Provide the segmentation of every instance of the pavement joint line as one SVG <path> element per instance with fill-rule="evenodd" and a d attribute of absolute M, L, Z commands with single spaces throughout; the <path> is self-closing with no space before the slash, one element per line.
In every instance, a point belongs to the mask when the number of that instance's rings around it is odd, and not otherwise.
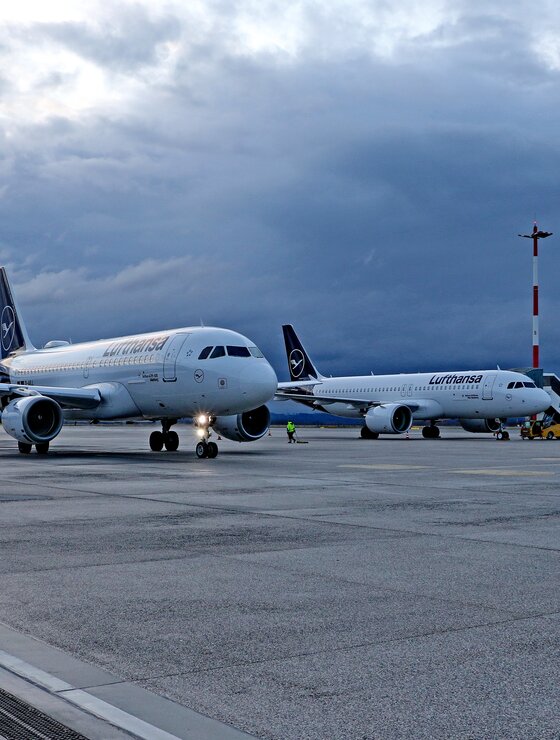
<path fill-rule="evenodd" d="M 386 527 L 350 522 L 334 521 L 305 517 L 300 517 L 279 513 L 264 512 L 242 507 L 225 507 L 214 504 L 194 503 L 178 501 L 170 501 L 166 499 L 155 499 L 136 495 L 116 494 L 99 491 L 82 492 L 88 495 L 156 503 L 165 503 L 178 506 L 237 514 L 249 514 L 257 517 L 283 519 L 308 522 L 318 525 L 351 528 L 358 528 L 366 530 L 391 532 L 426 537 L 461 540 L 467 542 L 480 542 L 500 546 L 556 552 L 560 552 L 560 548 L 556 548 L 518 543 L 504 542 L 473 537 L 465 537 L 450 533 L 430 532 Z M 485 494 L 493 493 L 511 495 L 526 495 L 521 493 L 491 490 Z M 384 486 L 396 486 L 403 487 L 402 484 L 393 484 L 383 483 Z M 21 481 L 7 481 L 15 483 L 21 483 Z M 29 483 L 38 486 L 42 484 L 36 483 Z M 472 489 L 460 489 L 464 492 Z M 558 494 L 549 494 L 558 498 Z M 474 493 L 480 493 L 473 488 Z M 91 567 L 95 567 L 94 563 Z"/>
<path fill-rule="evenodd" d="M 26 485 L 77 493 L 71 499 L 77 499 L 87 496 L 101 496 L 124 499 L 136 500 L 155 503 L 167 503 L 171 505 L 214 509 L 222 511 L 253 513 L 251 509 L 226 507 L 211 504 L 199 503 L 199 504 L 140 495 L 132 495 L 120 493 L 108 493 L 104 491 L 75 489 L 71 487 L 56 486 L 32 481 L 13 480 L 4 478 L 4 482 L 19 485 Z M 404 484 L 385 481 L 380 484 L 369 481 L 357 481 L 314 478 L 323 485 L 328 484 L 329 489 L 341 486 L 348 486 L 354 488 L 363 486 L 380 485 L 386 488 L 404 488 Z M 517 496 L 524 496 L 526 492 L 521 492 L 498 489 L 487 489 L 484 495 Z M 449 490 L 449 485 L 425 484 L 417 483 L 416 487 L 422 490 L 426 488 L 437 491 Z M 559 498 L 556 490 L 540 491 L 532 496 Z M 478 489 L 467 486 L 459 490 L 463 493 L 481 494 Z M 225 495 L 229 495 L 241 492 L 246 493 L 244 488 L 229 489 Z M 286 475 L 287 479 L 301 481 L 301 477 Z M 444 469 L 438 468 L 439 473 L 452 472 L 454 469 Z M 274 485 L 270 489 L 275 489 Z M 50 498 L 44 500 L 54 500 Z"/>
<path fill-rule="evenodd" d="M 262 518 L 283 519 L 312 523 L 316 525 L 337 527 L 362 529 L 366 531 L 386 532 L 421 537 L 431 537 L 441 539 L 450 539 L 468 542 L 478 542 L 498 546 L 552 552 L 560 552 L 560 548 L 492 540 L 475 537 L 460 536 L 452 533 L 432 532 L 384 527 L 367 524 L 362 524 L 353 522 L 333 521 L 324 518 L 320 519 L 305 517 L 299 517 L 282 513 L 273 513 L 241 508 L 222 507 L 217 505 L 167 501 L 162 499 L 151 499 L 139 496 L 128 496 L 120 494 L 110 494 L 102 492 L 91 492 L 95 495 L 143 501 L 150 501 L 154 503 L 167 503 L 189 508 L 204 509 L 226 512 L 233 514 L 247 514 Z M 96 563 L 73 566 L 70 567 L 96 567 Z M 40 572 L 40 568 L 32 571 L 20 571 L 25 573 L 30 572 Z M 183 558 L 179 556 L 178 558 L 162 558 L 171 560 Z M 127 563 L 137 561 L 123 561 L 123 565 Z M 50 570 L 58 570 L 56 567 Z M 4 525 L 12 527 L 14 525 Z"/>
<path fill-rule="evenodd" d="M 257 562 L 251 560 L 251 565 L 255 565 L 262 568 L 287 572 L 293 575 L 309 577 L 352 585 L 389 593 L 412 597 L 445 604 L 451 604 L 468 608 L 476 608 L 499 612 L 503 614 L 508 614 L 522 616 L 516 612 L 499 606 L 495 606 L 472 602 L 466 602 L 456 599 L 450 598 L 446 598 L 432 594 L 425 594 L 404 589 L 391 588 L 387 586 L 374 583 L 352 580 L 338 576 L 328 575 L 322 575 L 317 573 L 295 570 L 292 568 L 284 568 L 280 565 L 274 565 L 267 563 Z M 243 554 L 227 555 L 215 554 L 214 557 L 226 559 L 238 560 L 244 562 L 248 562 Z M 529 618 L 532 614 L 524 614 Z"/>
<path fill-rule="evenodd" d="M 411 464 L 397 464 L 381 463 L 359 464 L 353 464 L 349 463 L 347 464 L 339 464 L 337 468 L 343 468 L 371 470 L 379 470 L 383 472 L 397 472 L 415 470 L 434 470 L 434 466 L 419 465 Z"/>
<path fill-rule="evenodd" d="M 508 619 L 478 623 L 461 627 L 451 627 L 444 629 L 436 629 L 426 632 L 372 641 L 366 641 L 346 646 L 335 647 L 328 649 L 314 650 L 278 657 L 265 658 L 248 661 L 242 661 L 200 669 L 152 676 L 141 678 L 129 679 L 135 683 L 148 683 L 155 680 L 185 676 L 190 676 L 235 668 L 274 663 L 278 663 L 320 655 L 329 655 L 335 653 L 350 652 L 357 649 L 369 648 L 383 645 L 408 642 L 427 638 L 461 633 L 483 628 L 489 628 L 516 623 L 522 621 L 560 616 L 560 609 L 550 612 L 545 612 L 529 616 L 524 616 Z"/>
<path fill-rule="evenodd" d="M 177 736 L 160 729 L 94 696 L 83 690 L 79 689 L 51 674 L 4 651 L 0 650 L 0 666 L 12 673 L 66 700 L 70 703 L 100 719 L 104 720 L 116 727 L 146 740 L 180 740 Z"/>
<path fill-rule="evenodd" d="M 448 472 L 464 475 L 470 475 L 516 477 L 537 477 L 542 476 L 547 477 L 556 475 L 556 473 L 551 471 L 532 471 L 516 469 L 494 468 L 486 468 L 476 469 L 474 468 L 469 470 L 465 469 L 457 469 L 451 470 Z"/>

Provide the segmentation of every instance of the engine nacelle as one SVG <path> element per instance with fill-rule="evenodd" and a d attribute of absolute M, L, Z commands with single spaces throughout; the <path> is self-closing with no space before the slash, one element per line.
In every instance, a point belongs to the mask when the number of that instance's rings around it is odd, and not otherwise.
<path fill-rule="evenodd" d="M 2 412 L 2 423 L 4 430 L 19 442 L 31 444 L 39 444 L 49 442 L 61 432 L 64 419 L 61 407 L 55 400 L 39 395 L 35 395 L 12 400 Z"/>
<path fill-rule="evenodd" d="M 490 418 L 488 419 L 459 419 L 462 428 L 469 432 L 476 433 L 494 433 L 500 430 L 501 426 L 501 419 Z"/>
<path fill-rule="evenodd" d="M 217 417 L 213 425 L 213 429 L 222 436 L 234 441 L 245 442 L 256 441 L 265 435 L 269 429 L 270 425 L 270 413 L 268 407 L 264 405 L 252 410 L 237 415 Z"/>
<path fill-rule="evenodd" d="M 400 434 L 409 430 L 412 424 L 412 413 L 408 406 L 398 404 L 385 404 L 368 409 L 365 418 L 365 423 L 369 430 L 375 433 L 396 434 Z"/>

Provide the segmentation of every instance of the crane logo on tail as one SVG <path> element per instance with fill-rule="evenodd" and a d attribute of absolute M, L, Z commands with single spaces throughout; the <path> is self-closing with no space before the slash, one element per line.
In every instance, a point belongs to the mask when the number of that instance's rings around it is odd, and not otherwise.
<path fill-rule="evenodd" d="M 291 374 L 293 378 L 299 378 L 303 372 L 305 365 L 305 358 L 301 350 L 296 348 L 292 350 L 289 356 L 289 362 Z"/>
<path fill-rule="evenodd" d="M 1 330 L 1 340 L 3 351 L 8 352 L 11 348 L 14 340 L 15 332 L 15 316 L 13 308 L 7 304 L 3 310 L 0 318 Z"/>

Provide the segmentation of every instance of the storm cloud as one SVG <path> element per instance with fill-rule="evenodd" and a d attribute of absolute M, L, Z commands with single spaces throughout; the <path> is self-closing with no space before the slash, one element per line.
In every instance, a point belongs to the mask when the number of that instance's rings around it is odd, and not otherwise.
<path fill-rule="evenodd" d="M 32 339 L 38 344 L 54 338 L 86 339 L 204 322 L 236 328 L 257 341 L 282 377 L 286 377 L 279 325 L 290 321 L 299 330 L 320 369 L 326 374 L 531 364 L 531 249 L 516 233 L 531 231 L 533 219 L 557 234 L 541 245 L 541 354 L 546 370 L 560 370 L 559 300 L 555 292 L 559 268 L 559 146 L 560 12 L 554 4 L 432 1 L 295 3 L 240 0 L 233 2 L 149 2 L 25 3 L 25 7 L 0 10 L 0 256 L 10 271 Z"/>

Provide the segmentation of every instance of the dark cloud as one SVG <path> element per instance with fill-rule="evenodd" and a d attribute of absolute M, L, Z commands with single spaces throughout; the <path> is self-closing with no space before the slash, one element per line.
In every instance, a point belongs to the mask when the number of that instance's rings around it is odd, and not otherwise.
<path fill-rule="evenodd" d="M 34 39 L 65 49 L 126 80 L 122 99 L 71 117 L 61 112 L 13 124 L 5 115 L 0 161 L 1 248 L 16 277 L 31 334 L 39 342 L 70 335 L 74 340 L 200 322 L 232 326 L 254 338 L 284 376 L 280 323 L 294 322 L 324 373 L 387 371 L 490 365 L 517 366 L 530 363 L 531 268 L 529 243 L 515 235 L 530 228 L 535 214 L 546 229 L 557 230 L 560 162 L 557 69 L 544 62 L 516 14 L 499 14 L 474 3 L 417 37 L 405 36 L 385 55 L 374 49 L 371 27 L 340 19 L 350 41 L 343 52 L 328 11 L 314 22 L 304 13 L 308 43 L 298 54 L 250 53 L 235 47 L 235 15 L 245 4 L 237 3 L 199 28 L 178 15 L 154 16 L 140 6 L 129 6 L 97 25 L 60 23 L 25 29 Z M 554 275 L 560 264 L 554 238 L 542 246 L 542 354 L 549 370 L 560 364 Z M 41 88 L 59 96 L 68 78 L 51 70 L 41 77 Z M 175 62 L 156 74 L 162 43 L 179 44 Z"/>

